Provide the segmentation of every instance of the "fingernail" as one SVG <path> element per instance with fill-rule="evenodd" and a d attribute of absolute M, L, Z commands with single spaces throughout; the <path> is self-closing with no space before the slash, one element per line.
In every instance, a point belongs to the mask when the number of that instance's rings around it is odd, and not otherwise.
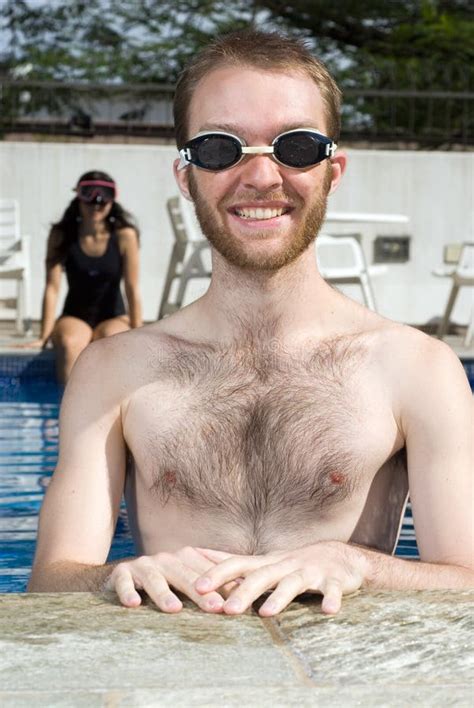
<path fill-rule="evenodd" d="M 135 604 L 140 601 L 140 597 L 135 593 L 131 593 L 127 595 L 125 599 L 127 603 L 131 604 Z"/>
<path fill-rule="evenodd" d="M 265 614 L 274 614 L 276 611 L 276 604 L 272 602 L 266 602 L 261 606 L 260 611 L 262 612 L 263 610 Z"/>
<path fill-rule="evenodd" d="M 211 588 L 211 580 L 208 578 L 199 578 L 196 582 L 196 587 L 200 589 L 201 590 L 205 591 Z"/>
<path fill-rule="evenodd" d="M 242 602 L 237 599 L 231 599 L 226 602 L 224 606 L 225 610 L 229 610 L 232 612 L 236 612 L 240 611 L 242 607 Z"/>
<path fill-rule="evenodd" d="M 168 609 L 174 609 L 178 607 L 180 607 L 181 603 L 180 602 L 176 597 L 170 596 L 165 601 L 165 607 Z"/>
<path fill-rule="evenodd" d="M 207 604 L 208 608 L 213 609 L 222 608 L 224 604 L 223 600 L 219 598 L 215 598 L 217 599 L 212 599 L 208 600 Z"/>

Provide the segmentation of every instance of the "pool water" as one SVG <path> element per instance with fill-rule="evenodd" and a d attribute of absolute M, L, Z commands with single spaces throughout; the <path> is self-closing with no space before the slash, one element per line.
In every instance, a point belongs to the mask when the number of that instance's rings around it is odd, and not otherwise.
<path fill-rule="evenodd" d="M 25 591 L 29 577 L 35 550 L 38 516 L 43 496 L 55 467 L 58 451 L 58 419 L 61 391 L 54 381 L 20 381 L 14 377 L 3 378 L 0 373 L 0 593 Z M 108 560 L 134 555 L 134 547 L 129 530 L 125 509 L 122 505 L 113 542 Z"/>
<path fill-rule="evenodd" d="M 56 463 L 58 451 L 58 420 L 61 391 L 54 379 L 54 366 L 51 357 L 0 356 L 0 592 L 21 592 L 25 590 L 33 561 L 39 512 L 42 500 Z M 108 560 L 134 555 L 134 547 L 127 521 L 126 509 L 122 504 Z M 408 507 L 396 552 L 401 557 L 417 557 L 417 550 L 410 507 Z M 466 362 L 465 368 L 472 386 L 474 382 L 474 362 Z"/>

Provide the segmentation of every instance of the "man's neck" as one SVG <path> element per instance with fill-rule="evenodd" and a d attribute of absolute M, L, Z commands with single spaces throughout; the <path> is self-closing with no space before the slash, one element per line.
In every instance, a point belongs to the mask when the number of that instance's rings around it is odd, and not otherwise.
<path fill-rule="evenodd" d="M 341 297 L 323 280 L 317 269 L 314 248 L 310 248 L 296 260 L 278 271 L 258 271 L 232 266 L 217 253 L 213 253 L 213 274 L 211 284 L 206 294 L 199 302 L 199 316 L 206 325 L 206 331 L 218 340 L 236 339 L 240 333 L 252 331 L 255 335 L 286 340 L 300 332 L 311 331 L 314 335 L 323 337 L 332 334 L 334 311 Z"/>

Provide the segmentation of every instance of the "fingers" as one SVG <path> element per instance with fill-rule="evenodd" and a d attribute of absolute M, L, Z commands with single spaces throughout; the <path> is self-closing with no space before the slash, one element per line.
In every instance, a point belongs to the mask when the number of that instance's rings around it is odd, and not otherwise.
<path fill-rule="evenodd" d="M 288 563 L 280 563 L 269 564 L 259 568 L 250 573 L 232 593 L 225 603 L 223 609 L 226 614 L 240 614 L 249 608 L 263 593 L 281 583 L 283 579 L 290 578 Z M 298 593 L 302 591 L 300 588 L 305 586 L 305 580 L 300 572 L 291 575 L 298 575 L 298 581 L 297 588 L 289 601 Z"/>
<path fill-rule="evenodd" d="M 341 582 L 336 578 L 328 578 L 322 585 L 321 591 L 323 592 L 323 597 L 321 609 L 324 614 L 336 614 L 341 608 L 343 592 Z"/>
<path fill-rule="evenodd" d="M 195 571 L 198 575 L 202 575 L 215 566 L 215 562 L 211 560 L 199 552 L 195 548 L 188 546 L 179 550 L 176 554 L 183 564 Z"/>
<path fill-rule="evenodd" d="M 246 576 L 248 573 L 262 565 L 270 565 L 275 560 L 271 557 L 247 556 L 231 556 L 215 565 L 203 575 L 196 580 L 196 590 L 200 593 L 205 593 L 223 586 L 227 583 L 231 582 Z"/>
<path fill-rule="evenodd" d="M 299 595 L 310 589 L 321 593 L 323 597 L 321 609 L 324 614 L 332 615 L 338 613 L 341 607 L 343 592 L 343 584 L 337 577 L 321 578 L 317 579 L 313 574 L 308 575 L 307 571 L 303 568 L 294 568 L 292 561 L 286 561 L 264 566 L 259 568 L 248 574 L 241 584 L 234 589 L 224 605 L 223 610 L 225 614 L 232 615 L 240 614 L 245 611 L 263 594 L 271 588 L 275 588 L 259 609 L 259 614 L 263 617 L 273 616 L 281 612 Z"/>
<path fill-rule="evenodd" d="M 171 585 L 197 604 L 200 608 L 207 612 L 221 612 L 224 602 L 221 595 L 212 590 L 204 594 L 200 594 L 195 587 L 195 583 L 199 576 L 195 571 L 186 566 L 174 554 L 160 553 L 157 558 L 164 574 Z"/>
<path fill-rule="evenodd" d="M 196 572 L 198 576 L 204 575 L 209 570 L 215 566 L 215 562 L 210 560 L 202 554 L 199 550 L 192 547 L 185 547 L 176 553 L 184 564 Z M 236 582 L 231 582 L 221 587 L 217 588 L 218 592 L 224 599 L 228 597 L 236 585 Z M 230 557 L 230 554 L 226 554 L 222 553 L 223 556 Z"/>
<path fill-rule="evenodd" d="M 303 573 L 299 570 L 292 573 L 281 580 L 275 590 L 268 598 L 260 608 L 259 614 L 265 617 L 277 614 L 287 607 L 295 598 L 298 595 L 304 592 L 308 589 L 308 583 Z M 319 583 L 311 582 L 311 589 L 320 591 L 323 596 L 321 608 L 323 613 L 331 615 L 336 614 L 341 608 L 343 592 L 341 580 L 334 578 L 329 578 Z"/>
<path fill-rule="evenodd" d="M 106 584 L 106 589 L 114 589 L 123 605 L 127 607 L 138 607 L 141 603 L 141 598 L 136 588 L 144 589 L 156 605 L 165 612 L 177 612 L 183 607 L 178 597 L 172 592 L 163 576 L 154 568 L 146 566 L 143 560 L 141 569 L 137 562 L 134 567 L 131 562 L 117 565 Z"/>
<path fill-rule="evenodd" d="M 171 613 L 179 612 L 182 608 L 182 603 L 176 595 L 171 590 L 169 586 L 168 581 L 156 566 L 151 559 L 143 559 L 142 566 L 139 570 L 140 583 L 142 587 L 158 608 L 164 612 Z"/>
<path fill-rule="evenodd" d="M 17 343 L 12 345 L 13 348 L 25 349 L 42 348 L 43 344 L 39 341 L 35 341 L 31 342 Z"/>
<path fill-rule="evenodd" d="M 273 593 L 266 600 L 259 610 L 259 614 L 264 617 L 272 616 L 277 614 L 287 607 L 294 599 L 298 595 L 307 590 L 308 583 L 302 570 L 298 570 L 293 572 L 281 579 Z"/>
<path fill-rule="evenodd" d="M 298 595 L 306 591 L 318 592 L 323 595 L 322 612 L 331 616 L 340 610 L 343 593 L 356 589 L 353 577 L 343 573 L 333 564 L 325 569 L 314 563 L 308 563 L 307 558 L 298 558 L 295 553 L 282 559 L 281 554 L 261 556 L 237 556 L 212 550 L 187 547 L 175 553 L 160 553 L 154 556 L 144 556 L 135 560 L 118 564 L 107 581 L 105 587 L 116 591 L 121 603 L 127 607 L 136 607 L 142 603 L 138 590 L 143 588 L 160 610 L 170 613 L 179 612 L 184 605 L 171 588 L 184 594 L 206 612 L 236 615 L 243 613 L 263 594 L 270 590 L 274 590 L 260 608 L 259 613 L 262 617 L 272 616 L 282 611 Z"/>
<path fill-rule="evenodd" d="M 122 605 L 129 607 L 135 607 L 141 605 L 141 598 L 136 589 L 135 583 L 132 574 L 124 564 L 119 564 L 109 577 L 105 585 L 105 590 L 115 590 Z"/>
<path fill-rule="evenodd" d="M 219 551 L 212 549 L 196 548 L 195 550 L 199 552 L 201 555 L 215 563 L 218 563 L 224 560 L 226 560 L 232 557 L 232 554 L 225 552 Z"/>
<path fill-rule="evenodd" d="M 118 564 L 106 583 L 106 588 L 115 590 L 121 603 L 127 607 L 135 607 L 141 604 L 141 598 L 136 589 L 143 589 L 160 610 L 169 613 L 179 612 L 183 607 L 182 603 L 175 593 L 171 590 L 170 586 L 181 592 L 196 603 L 203 610 L 207 612 L 221 612 L 224 602 L 223 596 L 214 591 L 203 594 L 198 593 L 194 586 L 199 574 L 182 563 L 176 554 L 161 553 L 151 557 L 144 556 L 126 563 Z"/>

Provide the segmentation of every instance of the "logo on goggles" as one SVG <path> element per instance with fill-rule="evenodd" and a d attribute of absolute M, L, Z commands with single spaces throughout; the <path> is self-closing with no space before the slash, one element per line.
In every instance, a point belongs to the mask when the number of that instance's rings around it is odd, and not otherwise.
<path fill-rule="evenodd" d="M 301 169 L 313 166 L 324 160 L 333 156 L 337 146 L 335 142 L 314 129 L 299 128 L 282 133 L 275 138 L 270 146 L 247 146 L 244 140 L 233 134 L 221 131 L 208 131 L 200 133 L 186 143 L 179 153 L 181 158 L 178 169 L 182 169 L 191 164 L 208 171 L 218 171 L 227 169 L 239 163 L 246 154 L 268 154 L 276 161 L 286 167 Z"/>
<path fill-rule="evenodd" d="M 92 204 L 104 204 L 115 200 L 116 196 L 116 187 L 114 182 L 98 180 L 85 180 L 78 183 L 76 190 L 78 198 L 82 201 Z"/>

